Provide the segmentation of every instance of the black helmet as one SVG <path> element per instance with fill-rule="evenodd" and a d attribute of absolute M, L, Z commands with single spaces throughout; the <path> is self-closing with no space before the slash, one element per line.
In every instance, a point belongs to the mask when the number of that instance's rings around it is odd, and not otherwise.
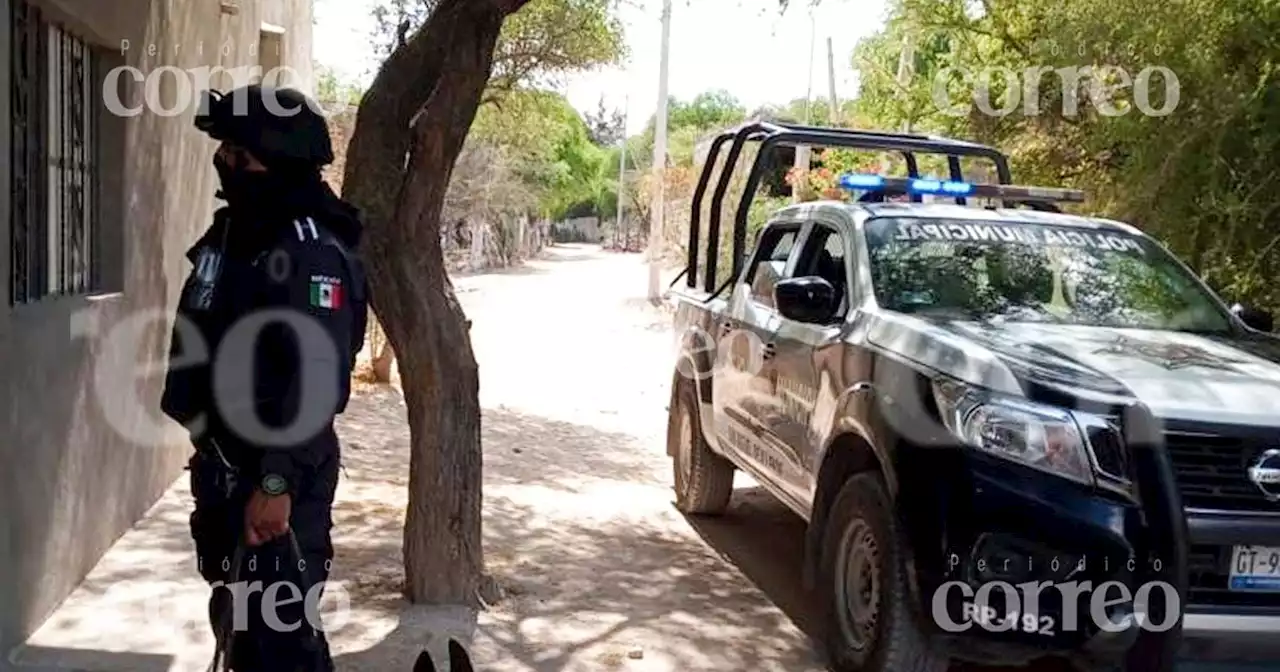
<path fill-rule="evenodd" d="M 254 84 L 224 93 L 214 90 L 204 92 L 195 119 L 195 126 L 217 140 L 233 142 L 248 149 L 266 165 L 276 164 L 323 166 L 331 163 L 334 159 L 327 123 L 317 103 L 298 90 L 263 86 Z"/>

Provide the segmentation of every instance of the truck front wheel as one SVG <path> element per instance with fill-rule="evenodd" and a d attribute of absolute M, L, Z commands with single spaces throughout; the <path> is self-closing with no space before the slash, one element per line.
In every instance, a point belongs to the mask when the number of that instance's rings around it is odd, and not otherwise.
<path fill-rule="evenodd" d="M 669 416 L 668 439 L 673 460 L 676 506 L 682 512 L 689 514 L 720 515 L 727 508 L 732 492 L 734 473 L 734 465 L 710 449 L 701 430 L 699 407 L 692 385 L 681 384 Z"/>
<path fill-rule="evenodd" d="M 860 473 L 847 480 L 833 503 L 824 531 L 819 585 L 827 616 L 826 646 L 832 667 L 839 672 L 946 672 L 950 660 L 930 649 L 928 639 L 914 616 L 895 519 L 881 479 L 877 473 Z"/>

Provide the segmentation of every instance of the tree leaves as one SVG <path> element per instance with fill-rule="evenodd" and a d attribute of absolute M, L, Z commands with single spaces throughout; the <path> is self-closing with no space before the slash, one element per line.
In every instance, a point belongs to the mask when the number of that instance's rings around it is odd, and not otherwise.
<path fill-rule="evenodd" d="M 561 82 L 564 76 L 599 66 L 617 63 L 626 55 L 623 27 L 612 13 L 610 0 L 533 0 L 506 19 L 495 53 L 489 100 L 521 87 L 548 87 Z M 421 26 L 439 0 L 379 0 L 373 11 L 375 21 L 374 42 L 379 54 L 385 56 L 395 47 L 403 33 L 411 34 Z"/>
<path fill-rule="evenodd" d="M 1280 309 L 1280 292 L 1267 280 L 1280 274 L 1280 255 L 1270 243 L 1280 231 L 1280 165 L 1276 161 L 1280 146 L 1280 1 L 1200 0 L 1160 4 L 1131 0 L 983 0 L 979 6 L 965 0 L 895 0 L 886 29 L 859 44 L 853 60 L 863 79 L 856 111 L 875 126 L 895 128 L 909 122 L 913 128 L 1000 145 L 1011 154 L 1016 181 L 1083 187 L 1092 197 L 1085 211 L 1129 221 L 1160 238 L 1228 297 Z M 944 77 L 945 68 L 961 68 L 970 73 L 1009 67 L 1020 80 L 994 83 L 990 91 L 993 109 L 1008 95 L 1022 96 L 1010 114 L 944 114 L 931 96 L 938 85 L 948 100 L 965 107 L 978 87 L 961 77 Z M 1125 83 L 1116 70 L 1085 75 L 1078 83 L 1065 82 L 1056 69 L 1112 66 L 1149 85 L 1150 99 L 1140 100 L 1133 83 L 1110 96 L 1094 82 Z M 897 82 L 897 64 L 908 36 L 915 44 L 911 78 L 905 89 Z M 1048 69 L 1036 88 L 1027 89 L 1029 65 Z M 1173 113 L 1163 116 L 1143 114 L 1139 101 L 1154 109 L 1176 102 Z M 1175 73 L 1168 87 L 1155 68 Z M 1104 103 L 1113 103 L 1118 115 L 1106 115 Z"/>
<path fill-rule="evenodd" d="M 448 217 L 479 217 L 487 219 L 536 211 L 541 215 L 558 216 L 586 201 L 593 208 L 612 208 L 616 197 L 609 170 L 611 152 L 594 145 L 582 118 L 560 94 L 548 90 L 569 74 L 619 62 L 625 54 L 624 30 L 612 13 L 610 0 L 533 0 L 505 20 L 494 54 L 493 70 L 485 96 L 458 161 L 445 205 Z M 381 0 L 375 10 L 375 43 L 382 54 L 389 54 L 401 39 L 419 29 L 440 0 Z"/>

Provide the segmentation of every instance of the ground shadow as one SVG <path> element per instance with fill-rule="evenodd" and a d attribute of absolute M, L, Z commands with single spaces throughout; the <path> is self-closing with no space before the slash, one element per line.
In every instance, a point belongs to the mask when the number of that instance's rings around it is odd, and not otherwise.
<path fill-rule="evenodd" d="M 804 589 L 802 580 L 805 522 L 760 487 L 748 487 L 735 490 L 730 508 L 720 517 L 688 517 L 690 523 L 703 539 L 737 567 L 803 630 L 816 645 L 826 636 L 828 624 L 822 618 L 818 595 Z M 1031 666 L 1022 668 L 976 666 L 964 664 L 953 665 L 951 672 L 1067 672 L 1071 669 L 1058 661 L 1043 661 Z"/>
<path fill-rule="evenodd" d="M 96 672 L 170 672 L 174 657 L 161 654 L 145 654 L 83 649 L 68 649 L 32 646 L 20 648 L 20 656 L 15 656 L 18 666 L 7 665 L 7 661 L 0 660 L 0 670 L 11 670 L 15 672 Z M 22 661 L 38 661 L 29 664 Z"/>
<path fill-rule="evenodd" d="M 724 515 L 718 517 L 688 516 L 689 523 L 705 541 L 741 571 L 817 645 L 826 634 L 826 625 L 821 616 L 817 595 L 804 589 L 801 577 L 805 523 L 762 488 L 755 486 L 735 489 L 731 505 Z M 1265 652 L 1197 650 L 1189 645 L 1185 661 L 1179 664 L 1177 672 L 1245 672 L 1276 668 L 1274 655 Z M 1025 667 L 1000 667 L 959 664 L 952 665 L 951 672 L 1071 672 L 1071 667 L 1061 660 L 1045 659 Z"/>
<path fill-rule="evenodd" d="M 679 670 L 821 670 L 804 636 L 729 564 L 686 529 L 673 530 L 671 523 L 680 519 L 670 505 L 669 487 L 654 475 L 634 437 L 503 409 L 485 409 L 483 419 L 485 462 L 485 543 L 488 566 L 507 594 L 503 601 L 476 619 L 474 638 L 465 630 L 465 619 L 441 618 L 429 610 L 407 608 L 400 598 L 402 501 L 389 492 L 380 496 L 379 505 L 396 508 L 396 515 L 360 515 L 339 506 L 337 526 L 343 529 L 335 575 L 348 583 L 353 606 L 396 615 L 396 628 L 360 650 L 343 650 L 337 657 L 341 669 L 406 669 L 425 640 L 444 642 L 446 632 L 469 640 L 478 665 L 487 670 L 617 670 L 638 653 L 646 662 L 668 660 Z M 407 470 L 407 435 L 373 433 L 372 426 L 396 426 L 381 414 L 403 414 L 403 407 L 387 405 L 384 400 L 349 410 L 343 428 L 349 447 L 346 460 L 352 483 L 388 479 L 403 485 Z M 365 639 L 371 632 L 354 629 L 338 636 L 349 641 Z M 363 509 L 372 503 L 353 496 L 347 505 Z M 601 498 L 602 489 L 615 496 Z"/>
<path fill-rule="evenodd" d="M 469 649 L 476 630 L 476 611 L 460 607 L 445 607 L 439 608 L 402 605 L 398 611 L 396 627 L 375 645 L 365 650 L 341 654 L 335 657 L 336 668 L 344 672 L 410 672 L 419 654 L 426 650 L 443 670 L 447 659 L 447 641 L 454 638 Z"/>

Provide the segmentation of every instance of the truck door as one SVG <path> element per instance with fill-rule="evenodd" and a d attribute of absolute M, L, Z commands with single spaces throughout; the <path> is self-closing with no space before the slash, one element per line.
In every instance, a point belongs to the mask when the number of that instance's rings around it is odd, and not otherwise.
<path fill-rule="evenodd" d="M 788 271 L 802 227 L 800 222 L 776 222 L 763 229 L 755 250 L 735 285 L 722 321 L 717 327 L 718 362 L 714 369 L 713 404 L 718 444 L 744 466 L 771 481 L 779 479 L 773 473 L 778 469 L 780 456 L 765 443 L 763 425 L 760 419 L 773 400 L 771 372 L 772 360 L 763 346 L 772 342 L 780 319 L 774 306 L 773 287 Z"/>
<path fill-rule="evenodd" d="M 845 355 L 844 338 L 846 322 L 856 298 L 850 241 L 834 223 L 815 221 L 807 232 L 789 277 L 822 277 L 835 287 L 837 299 L 836 313 L 827 324 L 804 323 L 780 317 L 775 339 L 774 371 L 778 413 L 770 416 L 766 429 L 786 449 L 788 488 L 801 504 L 811 505 L 816 486 L 817 458 L 830 426 L 836 400 L 845 386 L 841 379 Z"/>

